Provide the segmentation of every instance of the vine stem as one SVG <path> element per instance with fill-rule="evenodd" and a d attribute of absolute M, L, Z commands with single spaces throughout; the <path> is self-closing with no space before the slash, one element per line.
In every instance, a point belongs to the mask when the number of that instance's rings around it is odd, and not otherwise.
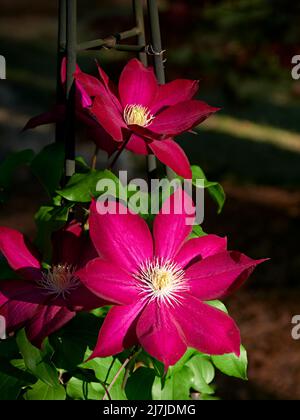
<path fill-rule="evenodd" d="M 121 147 L 112 161 L 109 165 L 108 169 L 111 170 L 112 170 L 119 158 L 122 153 L 125 149 L 130 139 L 130 136 L 125 140 Z"/>
<path fill-rule="evenodd" d="M 99 149 L 98 145 L 97 147 L 96 145 L 94 153 L 92 157 L 91 166 L 92 170 L 95 170 L 96 169 L 97 161 L 97 160 Z"/>
<path fill-rule="evenodd" d="M 130 357 L 125 360 L 125 361 L 119 369 L 112 381 L 108 388 L 107 389 L 103 398 L 104 401 L 107 398 L 105 397 L 109 397 L 110 393 L 111 390 L 114 385 L 122 372 L 126 367 L 130 361 L 131 359 L 131 357 Z"/>

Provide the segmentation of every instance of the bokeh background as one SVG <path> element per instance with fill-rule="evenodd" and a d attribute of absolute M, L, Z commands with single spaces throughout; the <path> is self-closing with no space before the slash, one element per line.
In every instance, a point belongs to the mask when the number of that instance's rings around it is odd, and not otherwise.
<path fill-rule="evenodd" d="M 207 196 L 204 230 L 229 236 L 231 248 L 239 249 L 255 258 L 270 257 L 271 261 L 260 267 L 246 286 L 227 302 L 231 312 L 240 325 L 244 343 L 248 349 L 250 362 L 248 383 L 220 377 L 217 382 L 217 393 L 223 399 L 300 399 L 300 342 L 291 339 L 291 320 L 294 314 L 300 314 L 300 266 L 299 243 L 300 201 L 300 81 L 294 81 L 291 76 L 291 58 L 300 52 L 300 3 L 282 0 L 160 0 L 163 44 L 167 51 L 166 71 L 168 80 L 178 77 L 201 79 L 199 97 L 213 105 L 222 107 L 222 111 L 202 125 L 197 136 L 190 134 L 178 139 L 194 164 L 200 164 L 210 180 L 217 180 L 224 186 L 228 199 L 222 214 L 218 215 L 214 204 Z M 7 58 L 7 80 L 0 82 L 0 161 L 13 151 L 29 148 L 39 150 L 54 139 L 54 127 L 45 127 L 26 133 L 20 133 L 22 128 L 30 117 L 50 108 L 55 103 L 56 68 L 57 1 L 43 2 L 35 0 L 1 0 L 0 33 L 0 53 Z M 78 0 L 79 6 L 78 38 L 82 41 L 98 38 L 129 28 L 132 24 L 131 0 Z M 0 208 L 0 224 L 19 229 L 31 237 L 35 234 L 33 215 L 46 198 L 35 180 L 24 167 L 16 174 L 13 193 L 7 203 Z M 98 57 L 106 71 L 115 79 L 130 55 L 111 51 L 102 51 L 96 54 L 79 56 L 79 62 L 84 70 L 94 71 L 93 57 Z M 121 164 L 143 171 L 144 163 L 127 154 Z M 92 147 L 79 134 L 78 153 L 88 156 Z M 106 160 L 103 155 L 100 165 Z"/>

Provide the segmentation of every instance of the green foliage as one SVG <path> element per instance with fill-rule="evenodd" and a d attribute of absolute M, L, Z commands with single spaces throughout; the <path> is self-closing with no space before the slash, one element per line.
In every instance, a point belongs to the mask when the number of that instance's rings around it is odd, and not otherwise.
<path fill-rule="evenodd" d="M 65 156 L 64 145 L 58 142 L 46 146 L 32 161 L 30 166 L 33 173 L 37 178 L 43 186 L 51 198 L 55 191 L 59 186 L 63 174 L 64 168 L 64 160 Z"/>
<path fill-rule="evenodd" d="M 104 180 L 106 185 L 106 180 L 110 180 L 111 184 L 115 187 L 115 196 L 119 197 L 123 190 L 123 194 L 125 191 L 119 182 L 119 180 L 112 172 L 107 170 L 103 171 L 90 170 L 89 172 L 85 173 L 77 173 L 73 175 L 67 184 L 65 188 L 57 191 L 58 194 L 64 198 L 69 201 L 81 203 L 89 203 L 93 197 L 96 198 L 108 191 L 101 189 L 101 185 L 102 184 L 98 183 Z"/>
<path fill-rule="evenodd" d="M 234 377 L 245 380 L 247 380 L 247 366 L 248 364 L 247 353 L 244 347 L 241 345 L 241 353 L 239 358 L 235 354 L 231 354 L 220 356 L 212 356 L 211 359 L 216 367 L 223 373 L 226 375 Z"/>
<path fill-rule="evenodd" d="M 193 185 L 196 187 L 200 187 L 196 180 L 203 180 L 204 182 L 204 189 L 205 187 L 212 198 L 216 203 L 218 206 L 218 212 L 220 213 L 223 209 L 226 197 L 223 188 L 218 182 L 214 182 L 208 181 L 202 169 L 198 166 L 191 166 L 193 179 Z"/>

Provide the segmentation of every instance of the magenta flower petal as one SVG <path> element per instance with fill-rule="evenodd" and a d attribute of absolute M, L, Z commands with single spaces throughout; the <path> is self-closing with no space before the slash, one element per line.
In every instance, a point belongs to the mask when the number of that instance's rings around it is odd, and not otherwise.
<path fill-rule="evenodd" d="M 129 150 L 134 153 L 141 155 L 147 155 L 149 154 L 149 150 L 146 142 L 143 138 L 135 134 L 132 134 L 129 141 L 126 146 L 126 149 Z"/>
<path fill-rule="evenodd" d="M 179 187 L 164 203 L 160 212 L 155 219 L 153 227 L 153 231 L 155 246 L 155 256 L 167 259 L 172 259 L 178 252 L 188 237 L 192 230 L 192 225 L 187 225 L 187 219 L 190 218 L 191 224 L 194 220 L 195 210 L 193 202 L 190 196 Z"/>
<path fill-rule="evenodd" d="M 11 301 L 18 301 L 26 303 L 42 304 L 46 303 L 48 298 L 47 295 L 43 289 L 39 287 L 37 283 L 25 280 L 6 280 L 0 282 L 0 293 L 4 296 Z"/>
<path fill-rule="evenodd" d="M 169 167 L 176 173 L 186 179 L 192 179 L 192 174 L 189 161 L 186 155 L 183 150 L 174 140 L 168 139 L 169 140 L 154 141 L 149 143 L 149 147 L 158 159 L 163 163 Z"/>
<path fill-rule="evenodd" d="M 150 127 L 151 131 L 170 136 L 174 136 L 190 130 L 198 125 L 211 115 L 219 110 L 219 108 L 214 108 L 203 102 L 195 100 L 192 100 L 183 102 L 166 109 L 156 116 Z"/>
<path fill-rule="evenodd" d="M 41 348 L 43 342 L 45 338 L 57 331 L 61 328 L 73 318 L 76 314 L 75 312 L 71 312 L 66 308 L 58 306 L 39 306 L 35 314 L 26 325 L 26 332 L 27 336 L 31 343 L 35 345 L 36 347 Z"/>
<path fill-rule="evenodd" d="M 28 129 L 33 129 L 39 126 L 46 125 L 54 123 L 60 123 L 64 121 L 66 112 L 66 108 L 65 105 L 56 105 L 49 111 L 41 114 L 30 119 L 27 123 L 23 129 L 23 131 L 30 130 Z"/>
<path fill-rule="evenodd" d="M 137 323 L 137 337 L 143 348 L 152 356 L 164 363 L 166 371 L 170 365 L 174 365 L 183 355 L 187 348 L 181 328 L 171 316 L 169 308 L 165 305 L 152 301 L 144 309 Z"/>
<path fill-rule="evenodd" d="M 186 277 L 189 281 L 190 293 L 200 299 L 207 301 L 224 297 L 225 296 L 241 285 L 241 275 L 243 283 L 246 280 L 257 265 L 265 260 L 254 260 L 238 252 L 224 252 L 219 254 L 213 255 L 193 265 L 186 270 Z"/>
<path fill-rule="evenodd" d="M 101 298 L 114 304 L 129 305 L 138 299 L 139 295 L 133 277 L 127 273 L 114 263 L 104 261 L 99 258 L 88 263 L 86 267 L 78 272 L 77 274 L 84 285 L 96 295 Z"/>
<path fill-rule="evenodd" d="M 100 215 L 96 209 L 105 210 L 105 205 L 100 202 L 93 201 L 91 206 L 89 222 L 90 230 L 90 235 L 94 245 L 99 254 L 103 259 L 113 263 L 122 269 L 131 273 L 135 272 L 138 266 L 145 261 L 153 257 L 153 244 L 152 237 L 146 222 L 140 216 L 130 213 L 129 210 L 120 203 L 116 203 L 116 214 L 109 213 Z"/>
<path fill-rule="evenodd" d="M 90 359 L 98 357 L 106 357 L 120 353 L 125 349 L 137 344 L 136 329 L 136 325 L 139 315 L 142 310 L 145 303 L 140 300 L 136 304 L 120 307 L 113 307 L 109 312 L 105 319 L 100 331 L 97 344 L 93 353 Z"/>
<path fill-rule="evenodd" d="M 122 107 L 118 99 L 118 92 L 117 85 L 116 87 L 109 78 L 108 76 L 100 66 L 98 62 L 97 61 L 97 66 L 100 79 L 105 87 L 107 92 L 111 97 L 112 101 L 113 101 L 121 113 L 122 111 Z"/>
<path fill-rule="evenodd" d="M 83 229 L 80 223 L 75 220 L 60 230 L 54 233 L 52 237 L 53 248 L 53 252 L 52 259 L 54 265 L 61 264 L 61 263 L 73 265 L 77 265 L 82 252 L 84 242 L 83 233 Z"/>
<path fill-rule="evenodd" d="M 222 238 L 218 236 L 214 235 L 207 235 L 199 238 L 194 238 L 185 243 L 179 252 L 175 259 L 175 260 L 181 267 L 185 268 L 188 264 L 193 263 L 210 256 L 227 250 L 227 238 Z"/>
<path fill-rule="evenodd" d="M 76 289 L 72 290 L 68 296 L 67 300 L 66 305 L 70 310 L 79 311 L 88 311 L 108 305 L 108 302 L 101 299 L 89 290 L 81 283 Z"/>
<path fill-rule="evenodd" d="M 6 322 L 6 328 L 8 333 L 14 332 L 16 330 L 23 327 L 35 314 L 39 306 L 38 304 L 34 304 L 20 301 L 8 300 L 4 305 L 0 307 L 0 315 L 4 317 Z"/>
<path fill-rule="evenodd" d="M 199 88 L 199 82 L 197 81 L 181 79 L 178 79 L 161 86 L 160 84 L 157 98 L 151 108 L 152 112 L 155 114 L 160 111 L 167 107 L 175 105 L 181 102 L 189 101 L 194 97 L 197 92 Z"/>
<path fill-rule="evenodd" d="M 240 353 L 240 346 L 241 342 L 239 330 L 234 321 L 225 313 L 208 305 L 203 303 L 193 296 L 189 295 L 183 303 L 174 307 L 172 311 L 176 320 L 182 329 L 185 337 L 187 346 L 192 347 L 203 353 L 211 355 L 222 355 L 228 353 L 235 353 L 238 357 Z"/>
<path fill-rule="evenodd" d="M 125 67 L 120 77 L 119 84 L 119 95 L 124 108 L 128 105 L 135 104 L 149 107 L 155 99 L 158 92 L 158 85 L 152 68 L 146 68 L 138 59 L 131 59 Z"/>
<path fill-rule="evenodd" d="M 0 250 L 3 254 L 7 260 L 11 268 L 18 271 L 28 279 L 35 279 L 39 272 L 41 267 L 40 263 L 37 259 L 28 248 L 25 242 L 24 236 L 19 232 L 13 229 L 8 228 L 4 227 L 0 227 Z"/>
<path fill-rule="evenodd" d="M 107 94 L 103 95 L 97 96 L 94 101 L 91 111 L 98 121 L 109 135 L 116 141 L 120 142 L 124 140 L 124 130 L 127 130 L 127 127 L 124 121 L 120 112 Z"/>

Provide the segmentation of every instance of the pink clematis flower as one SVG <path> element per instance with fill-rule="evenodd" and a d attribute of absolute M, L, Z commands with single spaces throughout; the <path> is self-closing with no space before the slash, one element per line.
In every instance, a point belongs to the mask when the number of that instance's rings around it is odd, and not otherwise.
<path fill-rule="evenodd" d="M 87 138 L 93 141 L 100 149 L 106 151 L 110 157 L 118 148 L 119 144 L 113 140 L 110 136 L 101 126 L 88 110 L 92 105 L 92 97 L 96 95 L 89 95 L 80 82 L 76 80 L 75 85 L 76 89 L 75 94 L 75 114 L 78 120 L 85 129 Z M 56 123 L 64 123 L 66 116 L 66 104 L 56 104 L 51 110 L 40 115 L 34 117 L 29 120 L 23 130 L 33 129 L 39 126 Z M 86 84 L 91 84 L 95 78 L 81 71 L 78 65 L 76 67 L 76 75 L 80 75 L 80 78 L 84 79 Z M 66 59 L 63 59 L 61 69 L 61 83 L 64 89 L 66 85 Z M 101 74 L 105 75 L 102 71 Z"/>
<path fill-rule="evenodd" d="M 78 274 L 82 282 L 99 297 L 115 304 L 108 314 L 100 331 L 97 345 L 91 358 L 115 355 L 130 347 L 139 343 L 150 355 L 163 362 L 166 368 L 176 363 L 183 356 L 188 346 L 207 354 L 220 355 L 233 352 L 238 356 L 240 352 L 240 333 L 234 321 L 225 313 L 211 306 L 206 302 L 226 296 L 242 284 L 261 261 L 256 261 L 238 252 L 227 251 L 226 239 L 213 235 L 188 240 L 192 227 L 186 225 L 186 215 L 183 205 L 178 209 L 178 203 L 184 203 L 184 207 L 191 209 L 193 204 L 189 196 L 179 189 L 164 203 L 162 210 L 155 218 L 153 229 L 153 239 L 147 224 L 140 216 L 130 213 L 124 214 L 124 206 L 119 202 L 116 214 L 97 213 L 103 204 L 92 202 L 89 221 L 91 238 L 100 257 L 89 262 Z M 171 210 L 167 215 L 167 209 Z"/>
<path fill-rule="evenodd" d="M 191 99 L 195 96 L 199 86 L 198 81 L 182 80 L 176 80 L 165 85 L 159 85 L 157 81 L 152 68 L 146 68 L 138 59 L 132 59 L 125 67 L 120 77 L 118 91 L 112 84 L 100 68 L 100 80 L 88 78 L 81 72 L 76 72 L 75 77 L 89 95 L 95 97 L 91 111 L 104 129 L 116 141 L 125 143 L 127 149 L 135 153 L 145 155 L 152 153 L 163 163 L 170 167 L 178 174 L 186 178 L 191 178 L 191 172 L 188 160 L 184 152 L 172 138 L 192 129 L 218 110 L 201 101 Z"/>
<path fill-rule="evenodd" d="M 5 280 L 0 282 L 0 315 L 5 317 L 8 334 L 20 328 L 25 327 L 28 338 L 37 348 L 41 346 L 45 338 L 62 327 L 75 316 L 77 311 L 94 309 L 102 306 L 104 302 L 89 291 L 80 281 L 75 270 L 82 268 L 90 259 L 96 257 L 95 249 L 86 237 L 79 223 L 73 222 L 53 235 L 53 262 L 51 268 L 44 270 L 39 259 L 29 249 L 22 234 L 15 230 L 3 227 L 0 228 L 0 250 L 6 258 L 10 266 L 18 275 L 18 279 Z"/>

